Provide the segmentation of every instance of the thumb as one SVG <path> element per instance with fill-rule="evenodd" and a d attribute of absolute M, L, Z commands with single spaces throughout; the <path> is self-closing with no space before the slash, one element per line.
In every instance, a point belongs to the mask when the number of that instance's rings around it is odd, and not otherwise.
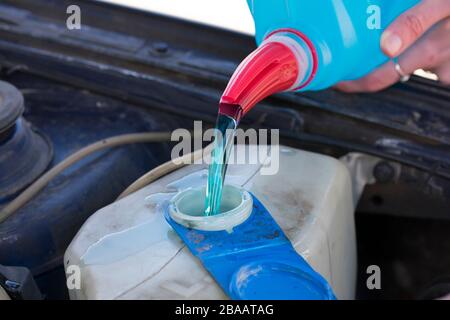
<path fill-rule="evenodd" d="M 424 0 L 402 14 L 383 32 L 381 39 L 381 47 L 385 54 L 392 58 L 397 56 L 409 47 L 429 29 L 436 23 L 450 15 L 450 0 Z"/>

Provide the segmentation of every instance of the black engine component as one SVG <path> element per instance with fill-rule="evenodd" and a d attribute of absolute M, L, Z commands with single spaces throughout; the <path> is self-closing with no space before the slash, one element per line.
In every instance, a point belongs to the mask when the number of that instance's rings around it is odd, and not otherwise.
<path fill-rule="evenodd" d="M 9 267 L 0 265 L 0 286 L 4 289 L 11 299 L 16 300 L 39 300 L 44 299 L 38 287 L 37 286 L 31 273 L 27 268 L 21 267 Z"/>
<path fill-rule="evenodd" d="M 70 167 L 54 179 L 34 198 L 0 225 L 0 264 L 26 267 L 30 269 L 42 291 L 49 298 L 66 298 L 65 277 L 62 261 L 65 250 L 85 220 L 97 210 L 111 203 L 133 181 L 157 165 L 169 159 L 170 154 L 169 143 L 151 143 L 149 144 L 136 144 L 104 150 L 90 156 Z M 23 92 L 26 101 L 24 115 L 30 123 L 48 137 L 55 153 L 49 166 L 53 166 L 77 150 L 91 143 L 109 137 L 125 133 L 159 131 L 168 131 L 183 125 L 183 121 L 178 118 L 158 112 L 148 113 L 128 104 L 40 78 L 17 74 L 8 78 Z M 30 156 L 28 163 L 38 162 L 40 158 L 48 159 L 49 151 L 49 143 L 27 143 L 27 139 L 22 138 L 18 151 L 9 153 L 8 159 L 25 154 Z M 12 136 L 0 144 L 0 150 L 22 136 L 35 134 L 25 120 L 19 117 Z M 27 175 L 28 169 L 14 167 L 19 161 L 10 160 L 16 175 Z M 10 183 L 3 188 L 9 194 L 21 189 Z M 10 170 L 1 165 L 0 181 L 9 176 Z M 30 149 L 36 151 L 36 156 L 29 155 Z M 0 159 L 5 158 L 4 154 L 0 152 Z M 5 198 L 2 190 L 0 198 Z M 7 199 L 0 206 L 7 204 Z"/>
<path fill-rule="evenodd" d="M 6 82 L 0 80 L 0 190 L 0 205 L 15 195 L 27 186 L 45 171 L 52 158 L 52 148 L 49 140 L 43 135 L 33 128 L 22 116 L 24 109 L 24 100 L 22 95 L 18 89 Z"/>

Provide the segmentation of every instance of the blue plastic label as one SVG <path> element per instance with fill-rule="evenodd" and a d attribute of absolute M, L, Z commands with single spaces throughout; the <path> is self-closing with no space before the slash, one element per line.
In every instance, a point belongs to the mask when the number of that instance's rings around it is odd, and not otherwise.
<path fill-rule="evenodd" d="M 191 251 L 202 263 L 225 292 L 231 299 L 248 300 L 254 299 L 263 300 L 299 299 L 304 300 L 326 300 L 335 299 L 332 289 L 324 278 L 312 269 L 310 265 L 296 252 L 289 240 L 264 206 L 253 196 L 253 210 L 249 218 L 240 225 L 235 227 L 231 233 L 224 231 L 204 231 L 187 228 L 175 222 L 166 211 L 166 219 Z"/>

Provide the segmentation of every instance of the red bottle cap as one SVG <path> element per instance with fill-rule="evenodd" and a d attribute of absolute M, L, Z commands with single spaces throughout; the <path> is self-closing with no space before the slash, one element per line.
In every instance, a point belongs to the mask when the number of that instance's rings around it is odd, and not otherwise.
<path fill-rule="evenodd" d="M 310 63 L 311 51 L 307 53 L 306 50 L 311 49 L 308 42 L 305 50 L 297 41 L 290 37 L 283 34 L 284 31 L 271 33 L 266 40 L 241 63 L 236 70 L 230 80 L 220 100 L 219 113 L 227 115 L 234 118 L 238 121 L 257 103 L 266 97 L 279 92 L 297 89 L 311 80 L 311 74 L 306 75 Z M 305 40 L 300 37 L 300 41 Z"/>

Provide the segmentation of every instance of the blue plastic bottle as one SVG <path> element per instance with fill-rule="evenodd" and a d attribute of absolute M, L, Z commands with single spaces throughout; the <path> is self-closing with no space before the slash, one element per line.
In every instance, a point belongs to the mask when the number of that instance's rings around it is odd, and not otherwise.
<path fill-rule="evenodd" d="M 380 49 L 380 38 L 383 30 L 398 16 L 406 10 L 419 2 L 418 0 L 247 0 L 255 21 L 257 42 L 261 43 L 267 34 L 278 29 L 291 28 L 301 32 L 310 39 L 316 49 L 318 56 L 318 62 L 317 73 L 309 85 L 303 89 L 316 90 L 326 88 L 340 81 L 358 78 L 366 74 L 384 62 L 388 59 Z"/>
<path fill-rule="evenodd" d="M 329 87 L 341 81 L 357 79 L 365 75 L 388 60 L 380 47 L 380 40 L 383 30 L 402 13 L 419 2 L 419 0 L 247 0 L 255 22 L 257 43 L 259 47 L 242 62 L 231 79 L 222 97 L 219 112 L 238 119 L 266 96 L 282 91 L 319 90 Z"/>
<path fill-rule="evenodd" d="M 382 51 L 380 45 L 381 36 L 385 28 L 399 15 L 419 2 L 419 0 L 247 0 L 255 22 L 258 48 L 246 57 L 234 73 L 220 100 L 217 125 L 228 123 L 227 128 L 236 127 L 242 117 L 261 100 L 272 94 L 285 91 L 318 90 L 329 87 L 341 81 L 357 79 L 365 75 L 389 59 Z M 225 161 L 214 161 L 210 167 L 207 194 L 206 212 L 215 214 L 220 203 L 222 184 L 226 170 L 226 142 L 217 145 L 213 153 L 213 158 Z"/>

